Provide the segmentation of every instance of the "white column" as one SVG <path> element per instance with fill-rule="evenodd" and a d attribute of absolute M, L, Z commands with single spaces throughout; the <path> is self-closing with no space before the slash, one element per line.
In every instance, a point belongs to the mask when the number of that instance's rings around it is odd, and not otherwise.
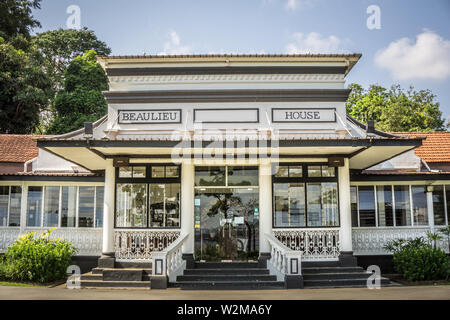
<path fill-rule="evenodd" d="M 427 207 L 428 223 L 431 232 L 434 232 L 434 214 L 433 199 L 433 195 L 432 193 L 434 188 L 432 187 L 434 186 L 427 186 L 427 194 L 426 192 L 427 200 Z"/>
<path fill-rule="evenodd" d="M 190 162 L 188 163 L 183 163 L 181 169 L 181 234 L 188 234 L 188 237 L 183 245 L 182 251 L 183 253 L 194 254 L 194 165 Z"/>
<path fill-rule="evenodd" d="M 352 232 L 351 209 L 350 184 L 349 159 L 345 157 L 344 162 L 344 166 L 338 167 L 339 191 L 339 200 L 340 222 L 340 250 L 344 252 L 352 252 Z"/>
<path fill-rule="evenodd" d="M 269 160 L 261 160 L 259 168 L 259 247 L 260 253 L 270 253 L 270 247 L 265 235 L 272 233 L 272 189 L 271 164 Z"/>
<path fill-rule="evenodd" d="M 27 212 L 28 206 L 27 208 L 28 200 L 28 186 L 26 182 L 23 182 L 21 186 L 22 190 L 21 204 L 20 223 L 20 234 L 26 233 L 25 232 L 27 220 Z"/>
<path fill-rule="evenodd" d="M 104 195 L 104 215 L 103 228 L 102 251 L 102 255 L 113 256 L 114 251 L 114 201 L 115 179 L 115 169 L 113 166 L 113 159 L 107 159 L 106 162 L 105 174 Z"/>

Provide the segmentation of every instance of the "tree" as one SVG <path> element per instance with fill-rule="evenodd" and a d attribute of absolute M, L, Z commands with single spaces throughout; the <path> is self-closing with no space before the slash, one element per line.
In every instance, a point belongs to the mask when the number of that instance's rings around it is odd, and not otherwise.
<path fill-rule="evenodd" d="M 53 30 L 37 34 L 32 39 L 33 44 L 37 46 L 44 57 L 46 61 L 46 70 L 52 80 L 52 86 L 55 92 L 63 87 L 64 73 L 71 60 L 89 50 L 94 50 L 100 55 L 109 55 L 112 51 L 106 44 L 98 39 L 92 30 L 86 28 L 80 30 L 68 29 L 63 29 Z"/>
<path fill-rule="evenodd" d="M 8 41 L 16 37 L 21 35 L 26 38 L 30 38 L 30 31 L 35 27 L 41 27 L 39 21 L 35 20 L 31 14 L 33 9 L 40 9 L 40 4 L 41 0 L 2 0 L 0 3 L 0 36 Z"/>
<path fill-rule="evenodd" d="M 68 67 L 64 74 L 64 89 L 58 92 L 54 101 L 52 109 L 54 117 L 47 130 L 48 134 L 60 134 L 72 131 L 83 127 L 84 122 L 94 122 L 107 113 L 107 105 L 102 93 L 103 90 L 108 90 L 108 80 L 104 71 L 95 59 L 96 51 L 90 50 L 83 55 L 75 57 Z"/>
<path fill-rule="evenodd" d="M 444 119 L 442 119 L 442 113 L 439 109 L 440 103 L 435 101 L 436 96 L 429 90 L 422 90 L 416 91 L 412 85 L 406 92 L 398 85 L 394 85 L 388 90 L 382 86 L 372 85 L 366 91 L 361 85 L 353 83 L 348 87 L 352 90 L 346 104 L 348 114 L 360 121 L 374 120 L 376 128 L 380 130 L 390 132 L 413 131 L 423 131 L 444 130 Z"/>
<path fill-rule="evenodd" d="M 28 46 L 28 52 L 18 49 L 0 37 L 0 132 L 5 133 L 17 133 L 21 134 L 28 133 L 32 133 L 39 122 L 39 114 L 48 104 L 51 94 L 49 89 L 50 81 L 48 77 L 42 69 L 42 57 L 34 46 Z"/>

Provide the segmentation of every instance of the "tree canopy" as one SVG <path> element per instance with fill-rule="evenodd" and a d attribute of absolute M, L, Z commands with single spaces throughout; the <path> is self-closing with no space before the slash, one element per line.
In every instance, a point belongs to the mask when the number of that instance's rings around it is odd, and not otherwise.
<path fill-rule="evenodd" d="M 107 105 L 102 93 L 102 91 L 108 89 L 108 80 L 104 71 L 95 59 L 96 51 L 90 50 L 83 55 L 75 57 L 66 70 L 64 74 L 64 89 L 58 92 L 54 101 L 52 110 L 54 117 L 47 130 L 48 134 L 60 134 L 79 129 L 83 127 L 84 122 L 94 122 L 106 114 L 107 110 Z"/>
<path fill-rule="evenodd" d="M 26 38 L 30 38 L 30 32 L 33 28 L 42 26 L 32 15 L 32 9 L 40 9 L 40 4 L 41 0 L 2 0 L 0 3 L 0 36 L 8 41 L 17 36 L 23 36 Z"/>
<path fill-rule="evenodd" d="M 422 90 L 416 91 L 412 85 L 407 91 L 403 89 L 398 85 L 392 85 L 390 90 L 378 85 L 372 85 L 366 90 L 360 84 L 353 83 L 348 87 L 352 90 L 346 103 L 347 113 L 356 119 L 362 122 L 369 120 L 374 120 L 376 129 L 389 132 L 414 131 L 421 131 L 444 130 L 444 125 L 445 121 L 442 117 L 442 113 L 439 109 L 440 105 L 439 102 L 435 101 L 436 96 L 429 90 Z"/>

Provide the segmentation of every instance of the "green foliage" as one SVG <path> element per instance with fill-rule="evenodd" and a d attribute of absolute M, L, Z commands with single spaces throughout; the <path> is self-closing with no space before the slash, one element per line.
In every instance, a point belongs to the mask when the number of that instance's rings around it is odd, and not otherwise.
<path fill-rule="evenodd" d="M 435 250 L 437 246 L 437 242 L 444 238 L 438 233 L 433 233 L 429 231 L 428 230 L 426 234 L 429 241 L 432 245 Z"/>
<path fill-rule="evenodd" d="M 433 247 L 430 243 L 428 243 L 421 237 L 407 240 L 401 239 L 389 241 L 385 247 L 385 249 L 393 252 L 393 257 L 394 269 L 406 279 L 409 281 L 436 280 L 441 279 L 448 279 L 450 275 L 450 259 L 442 249 Z M 432 240 L 435 237 L 430 234 Z"/>
<path fill-rule="evenodd" d="M 61 134 L 82 128 L 84 122 L 92 122 L 97 120 L 107 113 L 107 105 L 105 100 L 101 91 L 108 89 L 108 82 L 107 77 L 104 71 L 96 61 L 95 56 L 95 51 L 89 50 L 84 55 L 74 58 L 65 72 L 64 90 L 59 91 L 53 103 L 54 118 L 47 129 L 47 133 L 54 134 Z"/>
<path fill-rule="evenodd" d="M 207 245 L 202 248 L 202 250 L 197 249 L 196 254 L 196 258 L 199 260 L 215 261 L 219 261 L 222 260 L 225 255 L 224 254 L 223 250 L 217 245 Z"/>
<path fill-rule="evenodd" d="M 28 49 L 27 51 L 15 48 L 12 44 L 7 42 L 2 38 L 0 38 L 0 133 L 19 133 L 19 134 L 32 133 L 39 122 L 39 115 L 43 109 L 47 106 L 51 93 L 49 89 L 50 82 L 48 77 L 41 67 L 43 62 L 41 56 L 35 47 L 28 44 L 24 39 L 22 45 Z"/>
<path fill-rule="evenodd" d="M 9 40 L 13 38 L 21 35 L 29 39 L 31 29 L 41 26 L 39 22 L 32 17 L 32 9 L 40 9 L 40 4 L 41 0 L 2 0 L 0 3 L 0 37 L 2 37 Z"/>
<path fill-rule="evenodd" d="M 352 90 L 346 103 L 347 113 L 356 119 L 362 122 L 369 120 L 374 120 L 376 128 L 380 130 L 390 132 L 443 130 L 445 121 L 442 117 L 442 113 L 439 109 L 440 103 L 435 101 L 435 95 L 429 90 L 422 90 L 416 91 L 412 86 L 406 91 L 398 85 L 392 85 L 389 90 L 381 86 L 376 85 L 372 85 L 366 90 L 359 84 L 352 83 L 349 87 Z"/>
<path fill-rule="evenodd" d="M 440 229 L 439 228 L 439 232 L 445 236 L 446 236 L 448 244 L 448 250 L 450 254 L 450 226 L 445 226 L 447 227 L 444 227 Z"/>
<path fill-rule="evenodd" d="M 65 277 L 67 268 L 70 264 L 73 256 L 76 252 L 76 250 L 71 243 L 65 240 L 57 239 L 50 239 L 52 228 L 46 232 L 40 234 L 36 237 L 34 232 L 28 233 L 22 236 L 8 248 L 4 258 L 5 260 L 0 269 L 0 277 L 2 276 L 7 280 L 40 282 L 41 283 L 49 282 L 61 279 Z"/>

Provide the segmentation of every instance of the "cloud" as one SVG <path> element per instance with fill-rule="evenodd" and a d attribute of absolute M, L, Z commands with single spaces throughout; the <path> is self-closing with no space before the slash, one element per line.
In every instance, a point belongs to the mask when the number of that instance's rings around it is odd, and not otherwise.
<path fill-rule="evenodd" d="M 292 35 L 294 42 L 288 43 L 285 48 L 285 51 L 290 54 L 320 53 L 344 53 L 348 51 L 343 49 L 342 50 L 343 41 L 337 37 L 333 35 L 326 37 L 322 36 L 320 33 L 314 32 L 305 35 L 305 34 L 299 32 Z"/>
<path fill-rule="evenodd" d="M 431 31 L 426 30 L 417 35 L 415 44 L 410 38 L 402 38 L 389 44 L 388 47 L 378 51 L 375 57 L 375 61 L 376 65 L 389 71 L 394 79 L 399 80 L 410 80 L 415 79 L 426 80 L 444 80 L 450 76 L 450 41 L 443 38 L 437 34 Z"/>
<path fill-rule="evenodd" d="M 158 55 L 174 55 L 189 54 L 192 52 L 192 48 L 190 46 L 182 45 L 181 42 L 180 38 L 176 31 L 172 30 L 169 33 L 168 38 L 170 39 L 164 43 L 163 47 L 163 51 L 158 53 Z"/>
<path fill-rule="evenodd" d="M 287 0 L 284 7 L 285 7 L 285 9 L 289 11 L 293 11 L 306 7 L 312 7 L 315 0 Z"/>

